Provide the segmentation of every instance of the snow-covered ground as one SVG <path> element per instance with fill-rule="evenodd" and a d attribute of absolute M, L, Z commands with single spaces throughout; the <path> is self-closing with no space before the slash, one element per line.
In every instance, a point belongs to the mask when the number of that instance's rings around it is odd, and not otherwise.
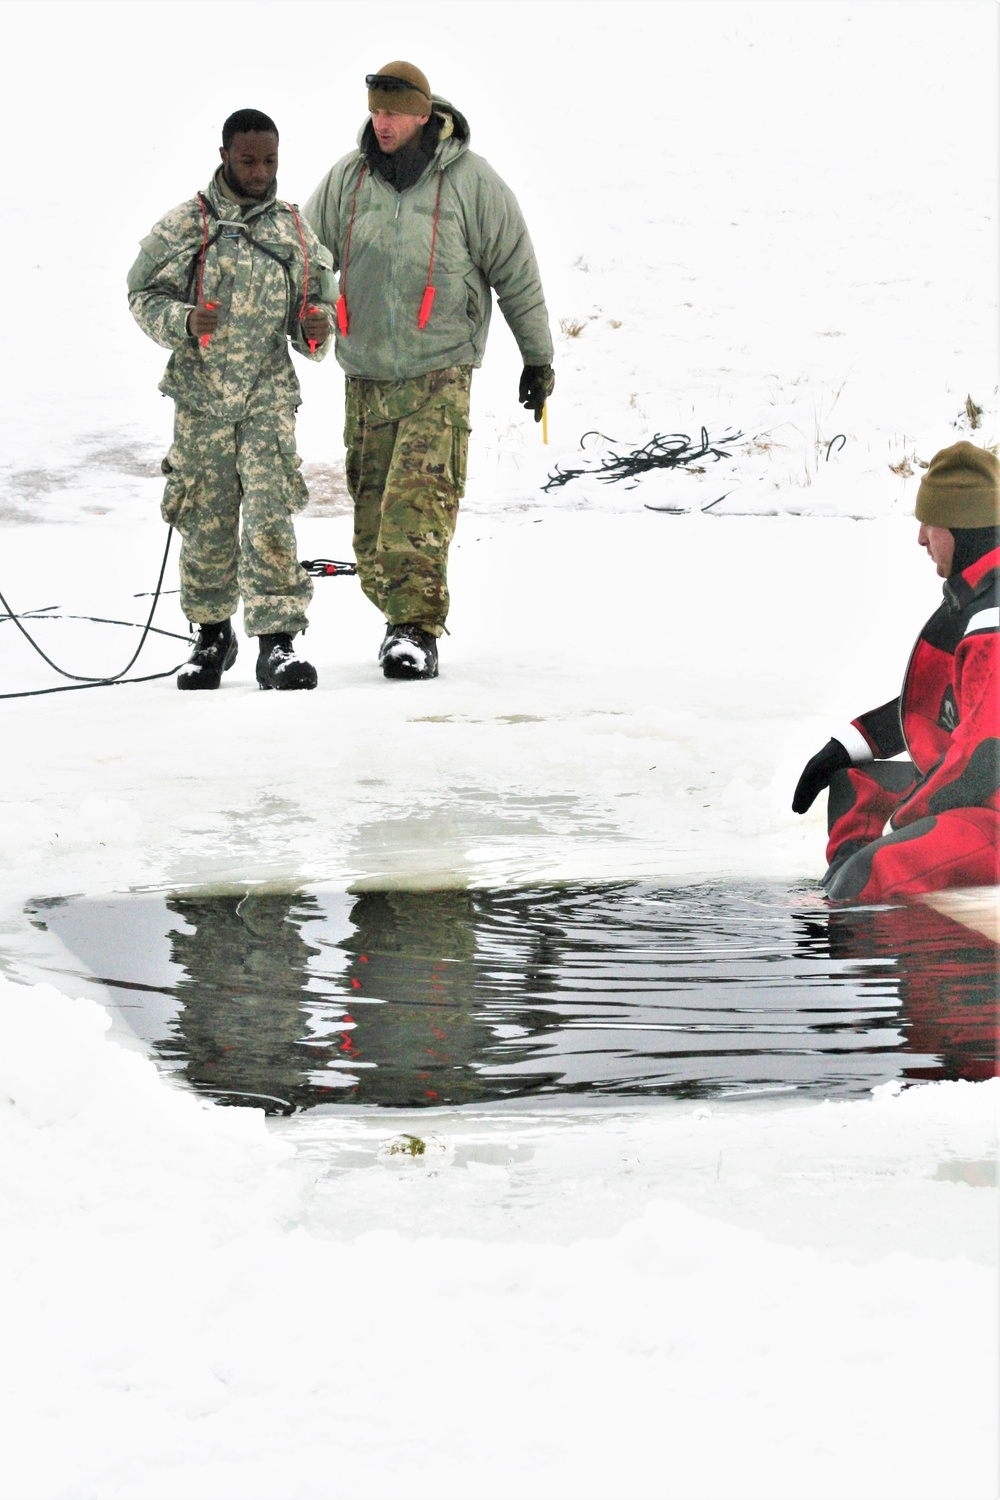
<path fill-rule="evenodd" d="M 13 608 L 142 620 L 165 540 L 157 508 L 171 413 L 155 389 L 164 360 L 126 313 L 123 275 L 151 222 L 209 178 L 222 118 L 248 102 L 273 113 L 283 134 L 279 191 L 301 202 L 359 128 L 365 71 L 409 55 L 470 118 L 474 142 L 518 192 L 539 253 L 558 344 L 549 446 L 515 403 L 518 353 L 499 317 L 475 388 L 469 491 L 449 570 L 454 603 L 437 683 L 385 684 L 374 662 L 380 623 L 351 580 L 319 581 L 307 644 L 321 683 L 313 695 L 258 694 L 248 645 L 219 694 L 181 696 L 166 681 L 4 702 L 0 970 L 0 1072 L 5 1435 L 0 1492 L 13 1497 L 438 1495 L 989 1496 L 997 1490 L 995 1084 L 944 1084 L 814 1107 L 647 1105 L 423 1112 L 438 1149 L 402 1162 L 383 1149 L 414 1117 L 357 1112 L 268 1126 L 256 1111 L 209 1109 L 103 1038 L 100 1008 L 26 983 L 39 949 L 23 907 L 30 898 L 231 881 L 508 885 L 565 879 L 807 878 L 822 868 L 822 808 L 795 819 L 788 808 L 797 771 L 839 722 L 895 693 L 913 635 L 940 595 L 911 520 L 920 462 L 960 436 L 997 443 L 997 13 L 992 4 L 818 4 L 253 5 L 5 5 L 7 171 L 0 467 L 0 588 Z M 300 556 L 351 556 L 341 465 L 342 387 L 334 363 L 304 369 L 300 440 L 315 499 L 300 525 Z M 633 490 L 585 477 L 544 493 L 546 474 L 701 425 L 743 435 L 705 475 L 653 475 Z M 65 618 L 32 628 L 69 671 L 117 671 L 137 632 Z M 47 687 L 57 680 L 0 621 L 1 692 Z M 150 673 L 183 659 L 184 643 L 154 637 L 140 663 Z M 156 623 L 184 631 L 172 594 Z"/>
<path fill-rule="evenodd" d="M 995 1456 L 995 1220 L 988 1182 L 995 1085 L 948 1084 L 802 1110 L 576 1109 L 341 1121 L 337 1151 L 322 1126 L 272 1134 L 254 1110 L 215 1110 L 163 1086 L 147 1061 L 105 1043 L 97 1006 L 0 982 L 0 1086 L 6 1105 L 0 1155 L 10 1222 L 4 1229 L 3 1494 L 25 1496 L 567 1496 L 990 1496 Z M 431 1120 L 444 1149 L 421 1157 L 378 1155 L 378 1143 Z"/>

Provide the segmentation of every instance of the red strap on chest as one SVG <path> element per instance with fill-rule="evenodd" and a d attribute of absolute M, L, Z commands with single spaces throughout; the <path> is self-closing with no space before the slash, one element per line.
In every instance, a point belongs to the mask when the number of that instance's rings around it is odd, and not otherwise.
<path fill-rule="evenodd" d="M 338 331 L 342 337 L 347 337 L 349 330 L 349 316 L 346 295 L 348 270 L 352 235 L 355 219 L 358 194 L 367 169 L 366 162 L 362 167 L 354 190 L 341 278 L 341 290 L 336 306 Z"/>
<path fill-rule="evenodd" d="M 422 330 L 426 325 L 430 317 L 435 294 L 435 288 L 433 284 L 433 273 L 439 218 L 441 194 L 443 181 L 443 169 L 438 173 L 438 182 L 432 232 L 431 250 L 427 284 L 424 291 L 418 315 L 418 327 Z"/>
<path fill-rule="evenodd" d="M 358 193 L 367 168 L 366 163 L 362 168 L 355 187 L 345 249 L 343 269 L 341 275 L 341 290 L 336 307 L 338 331 L 342 337 L 347 337 L 349 332 L 349 314 L 346 294 L 351 242 L 356 214 Z M 436 290 L 433 284 L 433 276 L 443 180 L 443 169 L 438 174 L 428 277 L 418 313 L 418 327 L 422 330 L 430 319 Z"/>

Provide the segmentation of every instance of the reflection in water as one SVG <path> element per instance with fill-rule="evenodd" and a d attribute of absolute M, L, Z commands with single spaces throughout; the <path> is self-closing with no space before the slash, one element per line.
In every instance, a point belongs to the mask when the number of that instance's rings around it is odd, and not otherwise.
<path fill-rule="evenodd" d="M 301 930 L 314 914 L 307 899 L 253 891 L 244 896 L 170 897 L 166 910 L 184 919 L 185 928 L 170 927 L 171 961 L 181 971 L 174 990 L 182 1006 L 174 1029 L 156 1048 L 163 1059 L 177 1062 L 179 1070 L 192 1084 L 238 1103 L 250 1103 L 254 1095 L 263 1106 L 301 1107 L 314 1102 L 308 1078 L 318 1051 L 304 1039 L 303 994 L 309 983 L 309 959 L 320 950 L 307 944 Z M 318 1055 L 325 1058 L 333 1049 L 319 1046 Z"/>
<path fill-rule="evenodd" d="M 349 914 L 354 931 L 339 943 L 349 961 L 344 975 L 352 998 L 341 1048 L 341 1064 L 351 1070 L 351 1094 L 355 1102 L 395 1106 L 470 1102 L 484 1096 L 475 1061 L 489 1051 L 493 1035 L 486 1019 L 477 1015 L 476 897 L 466 891 L 408 892 L 367 892 L 356 899 Z"/>
<path fill-rule="evenodd" d="M 907 1029 L 907 1049 L 912 1055 L 925 1055 L 929 1063 L 908 1062 L 901 1070 L 902 1078 L 986 1080 L 997 1073 L 998 1041 L 998 951 L 989 940 L 922 905 L 898 908 L 837 909 L 829 911 L 822 938 L 831 956 L 839 960 L 880 961 L 890 966 L 897 981 L 900 1007 Z"/>
<path fill-rule="evenodd" d="M 778 888 L 669 890 L 623 885 L 539 888 L 527 891 L 245 892 L 39 903 L 32 912 L 108 986 L 117 1006 L 164 1063 L 219 1100 L 287 1111 L 331 1102 L 395 1107 L 469 1103 L 527 1094 L 738 1095 L 787 1090 L 834 1095 L 856 1094 L 891 1079 L 985 1078 L 996 1070 L 997 948 L 928 908 L 834 909 Z"/>

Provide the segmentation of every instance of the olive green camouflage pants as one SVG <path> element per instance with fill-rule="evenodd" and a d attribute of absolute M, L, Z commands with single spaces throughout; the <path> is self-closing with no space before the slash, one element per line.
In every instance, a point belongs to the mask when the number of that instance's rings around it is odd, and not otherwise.
<path fill-rule="evenodd" d="M 198 625 L 230 619 L 243 599 L 245 631 L 251 636 L 275 633 L 297 634 L 307 628 L 306 608 L 312 596 L 312 581 L 299 564 L 292 515 L 309 500 L 295 447 L 295 414 L 291 408 L 261 409 L 234 425 L 176 407 L 173 443 L 162 465 L 167 480 L 160 513 L 180 534 L 180 604 L 187 619 Z"/>
<path fill-rule="evenodd" d="M 395 383 L 352 378 L 347 379 L 345 434 L 347 484 L 355 506 L 354 548 L 362 590 L 392 624 L 413 623 L 440 637 L 448 614 L 447 556 L 465 486 L 468 450 L 471 367 L 458 366 Z"/>

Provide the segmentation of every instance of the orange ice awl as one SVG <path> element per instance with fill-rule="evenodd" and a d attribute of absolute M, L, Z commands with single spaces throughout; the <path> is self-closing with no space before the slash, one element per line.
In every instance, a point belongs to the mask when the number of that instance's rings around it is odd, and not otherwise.
<path fill-rule="evenodd" d="M 418 328 L 422 330 L 426 325 L 430 317 L 435 294 L 435 288 L 432 282 L 439 217 L 441 193 L 444 175 L 443 170 L 439 172 L 433 223 L 430 257 L 428 272 L 428 282 L 424 291 L 418 315 Z"/>
<path fill-rule="evenodd" d="M 418 317 L 418 328 L 423 329 L 428 321 L 430 316 L 435 294 L 435 286 L 428 284 L 424 291 Z"/>
<path fill-rule="evenodd" d="M 207 332 L 201 335 L 200 344 L 202 348 L 208 347 L 211 337 L 211 333 Z M 219 304 L 212 302 L 207 302 L 203 305 L 210 310 L 215 310 Z"/>

